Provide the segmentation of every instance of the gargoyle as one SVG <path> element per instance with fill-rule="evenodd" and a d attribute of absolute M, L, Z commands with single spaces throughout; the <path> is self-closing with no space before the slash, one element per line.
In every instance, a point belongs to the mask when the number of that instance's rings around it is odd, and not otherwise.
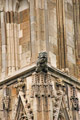
<path fill-rule="evenodd" d="M 47 73 L 48 69 L 47 64 L 47 53 L 46 52 L 42 52 L 40 53 L 39 54 L 39 55 L 37 63 L 36 72 L 38 73 L 39 72 L 43 72 Z"/>

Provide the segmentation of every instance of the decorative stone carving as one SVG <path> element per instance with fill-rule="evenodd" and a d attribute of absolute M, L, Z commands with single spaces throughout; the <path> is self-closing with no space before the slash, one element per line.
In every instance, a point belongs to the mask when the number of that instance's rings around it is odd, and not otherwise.
<path fill-rule="evenodd" d="M 23 113 L 21 113 L 21 118 L 20 116 L 19 120 L 28 120 L 27 115 Z"/>
<path fill-rule="evenodd" d="M 3 110 L 7 110 L 8 112 L 9 108 L 10 99 L 9 94 L 9 90 L 6 85 L 5 87 L 4 85 L 3 92 L 3 101 L 2 99 L 3 103 Z"/>
<path fill-rule="evenodd" d="M 9 108 L 9 103 L 10 99 L 9 96 L 7 96 L 3 98 L 3 108 L 4 110 L 8 110 Z"/>
<path fill-rule="evenodd" d="M 16 87 L 18 91 L 22 90 L 25 86 L 25 85 L 24 81 L 20 78 L 18 78 L 17 83 L 18 84 L 14 85 L 15 89 Z"/>
<path fill-rule="evenodd" d="M 39 54 L 39 55 L 37 63 L 36 72 L 38 73 L 39 72 L 43 72 L 47 73 L 48 69 L 47 64 L 47 53 L 46 52 L 42 52 L 40 53 Z"/>
<path fill-rule="evenodd" d="M 62 102 L 63 102 L 65 91 L 65 86 L 62 79 L 57 79 L 55 83 L 56 83 L 56 93 L 53 106 L 53 120 L 59 120 L 57 119 L 61 116 L 64 116 L 62 115 L 61 115 L 60 111 Z"/>
<path fill-rule="evenodd" d="M 73 86 L 72 90 L 73 88 L 73 95 L 71 96 L 72 106 L 73 110 L 79 111 L 79 103 L 78 99 L 76 95 L 76 88 Z"/>
<path fill-rule="evenodd" d="M 62 89 L 65 93 L 66 88 L 62 79 L 57 79 L 56 84 L 57 89 Z"/>
<path fill-rule="evenodd" d="M 53 89 L 51 82 L 51 78 L 49 77 L 51 77 L 48 73 L 46 74 L 43 72 L 39 73 L 35 73 L 33 76 L 33 80 L 32 89 L 31 96 L 32 98 L 37 97 L 53 97 L 53 92 L 54 94 Z"/>
<path fill-rule="evenodd" d="M 61 109 L 59 113 L 59 118 L 63 120 L 65 120 L 63 111 Z"/>
<path fill-rule="evenodd" d="M 28 102 L 26 94 L 22 91 L 20 89 L 19 93 L 18 97 L 19 95 L 18 99 L 18 102 L 16 111 L 15 116 L 15 120 L 34 120 L 34 117 L 33 112 L 31 106 L 32 105 Z M 23 112 L 21 108 L 23 107 Z M 19 116 L 19 118 L 16 117 Z"/>
<path fill-rule="evenodd" d="M 64 86 L 64 84 L 62 80 L 63 79 L 58 78 L 60 79 L 57 79 L 56 84 L 58 86 Z"/>
<path fill-rule="evenodd" d="M 3 88 L 3 97 L 2 101 L 3 105 L 3 109 L 4 115 L 3 113 L 4 117 L 4 120 L 8 120 L 9 116 L 10 106 L 10 97 L 9 88 L 5 85 Z"/>
<path fill-rule="evenodd" d="M 63 95 L 63 91 L 62 90 L 58 90 L 56 94 L 53 108 L 53 120 L 57 120 L 58 118 L 61 106 Z"/>

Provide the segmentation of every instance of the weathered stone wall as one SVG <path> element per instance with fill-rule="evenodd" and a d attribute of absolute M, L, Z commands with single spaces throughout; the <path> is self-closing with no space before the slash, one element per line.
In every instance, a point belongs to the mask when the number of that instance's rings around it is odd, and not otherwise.
<path fill-rule="evenodd" d="M 10 2 L 8 1 L 6 1 L 5 6 L 5 13 L 3 17 L 4 21 L 5 21 L 4 26 L 1 27 L 4 27 L 6 33 L 5 36 L 6 37 L 5 41 L 6 43 L 4 44 L 7 44 L 6 49 L 7 47 L 6 52 L 7 56 L 3 63 L 5 67 L 5 72 L 9 75 L 13 74 L 14 72 L 15 71 L 19 69 L 24 67 L 25 66 L 30 64 L 31 56 L 31 51 L 30 34 L 30 20 L 29 5 L 26 0 L 19 2 L 15 1 L 14 3 L 12 0 Z M 6 77 L 5 76 L 5 75 L 3 76 L 2 74 L 2 78 Z M 9 2 L 9 4 L 7 3 Z M 6 64 L 5 62 L 6 60 Z"/>
<path fill-rule="evenodd" d="M 1 42 L 2 39 L 1 34 L 1 21 L 0 24 L 0 79 L 1 77 L 2 68 L 1 70 L 2 66 L 2 62 L 1 60 L 2 54 L 1 56 L 2 51 L 2 47 Z M 0 16 L 1 18 L 1 14 Z"/>
<path fill-rule="evenodd" d="M 1 12 L 0 14 L 0 77 L 1 79 L 1 74 L 2 68 L 1 70 L 2 67 L 2 65 L 1 56 L 2 58 L 1 54 L 2 50 L 1 52 L 2 47 L 1 44 L 2 39 L 1 30 Z M 1 8 L 2 4 L 0 0 L 0 8 Z M 1 10 L 1 9 L 0 9 L 0 10 Z"/>
<path fill-rule="evenodd" d="M 1 3 L 1 8 L 2 12 L 0 13 L 1 19 L 1 33 L 2 37 L 0 42 L 2 47 L 0 51 L 1 51 L 1 62 L 0 64 L 2 73 L 1 78 L 5 78 L 5 76 L 13 74 L 15 71 L 33 63 L 35 63 L 39 52 L 43 51 L 47 51 L 48 55 L 48 61 L 52 66 L 60 69 L 64 71 L 65 72 L 66 71 L 71 75 L 78 77 L 79 73 L 77 72 L 79 72 L 78 67 L 79 69 L 79 46 L 79 35 L 79 5 L 78 7 L 79 2 L 78 1 L 76 2 L 71 0 L 67 0 L 65 1 L 61 0 L 61 3 L 59 0 L 55 1 L 57 0 L 51 1 L 53 0 L 48 1 L 44 0 L 45 1 L 37 1 L 35 0 L 35 2 L 23 0 L 19 1 L 15 0 L 15 2 L 7 0 L 6 0 L 4 4 Z M 3 11 L 3 7 L 4 5 L 5 9 Z"/>
<path fill-rule="evenodd" d="M 75 30 L 75 38 L 77 41 L 76 45 L 77 43 L 77 48 L 76 46 L 77 50 L 77 63 L 79 70 L 78 78 L 80 78 L 80 46 L 79 48 L 80 44 L 80 16 L 79 18 L 80 14 L 80 1 L 77 1 L 75 5 L 74 3 L 74 12 L 76 16 L 74 20 Z M 75 4 L 75 1 L 74 2 Z M 75 10 L 75 8 L 76 8 L 76 9 Z"/>
<path fill-rule="evenodd" d="M 20 8 L 18 8 L 22 10 L 18 12 L 18 24 L 19 32 L 18 30 L 19 34 L 19 52 L 20 56 L 19 54 L 20 60 L 20 68 L 25 67 L 23 66 L 29 65 L 31 61 L 30 62 L 31 58 L 31 48 L 30 33 L 30 15 L 29 8 L 25 8 L 25 9 L 21 9 L 22 8 L 22 4 L 21 4 Z M 23 4 L 23 8 L 24 8 L 24 6 L 24 5 L 28 3 L 25 3 Z"/>
<path fill-rule="evenodd" d="M 80 4 L 78 0 L 5 0 L 3 3 L 3 0 L 0 0 L 0 81 L 0 120 L 19 120 L 18 117 L 22 117 L 23 113 L 25 116 L 26 114 L 28 119 L 33 120 L 31 119 L 38 120 L 52 120 L 56 119 L 57 120 L 59 115 L 60 120 L 66 120 L 66 118 L 72 120 L 79 120 L 80 110 L 80 91 L 79 82 L 76 78 L 80 79 L 79 75 L 78 70 L 80 66 L 80 38 L 80 32 L 79 28 L 80 22 L 79 23 L 80 9 Z M 28 66 L 30 66 L 37 61 L 38 53 L 42 52 L 44 51 L 48 53 L 48 67 L 47 63 L 41 64 L 37 64 L 37 66 L 41 70 L 34 73 L 32 68 L 28 70 Z M 44 66 L 47 67 L 48 68 L 44 68 Z M 74 78 L 73 76 L 77 77 Z M 47 61 L 42 61 L 45 62 Z"/>
<path fill-rule="evenodd" d="M 69 69 L 72 75 L 76 75 L 77 70 L 76 67 L 77 69 L 76 64 L 76 55 L 75 51 L 76 53 L 75 48 L 76 44 L 75 46 L 74 32 L 74 23 L 73 14 L 74 16 L 73 9 L 73 1 L 71 0 L 69 1 L 65 1 L 65 22 L 66 26 L 65 24 L 66 32 L 66 38 L 67 50 L 67 54 L 66 52 L 67 56 L 67 66 Z M 75 71 L 76 68 L 76 73 Z"/>
<path fill-rule="evenodd" d="M 57 33 L 57 13 L 55 12 L 57 12 L 56 8 L 57 10 L 56 6 L 57 6 L 56 0 L 52 1 L 48 1 L 48 23 L 49 29 L 48 27 L 49 35 L 49 56 L 50 62 L 52 66 L 57 67 L 57 63 L 58 49 Z"/>
<path fill-rule="evenodd" d="M 73 0 L 59 1 L 60 0 L 56 1 L 56 0 L 54 2 L 52 1 L 48 2 L 48 22 L 49 30 L 48 28 L 49 36 L 49 49 L 50 53 L 49 51 L 50 61 L 51 65 L 55 67 L 59 67 L 58 68 L 68 72 L 72 75 L 78 77 L 79 72 L 78 71 L 77 58 L 78 54 L 78 50 L 77 43 L 79 47 L 79 37 L 76 36 L 79 36 L 79 33 L 76 33 L 77 30 L 79 32 L 78 26 L 78 22 L 77 24 L 79 18 L 78 17 L 79 14 L 77 12 L 79 12 L 77 7 L 79 7 L 75 4 L 80 4 L 72 1 Z M 75 19 L 75 17 L 76 18 L 76 22 Z M 75 11 L 76 8 L 76 12 Z M 77 19 L 76 17 L 77 16 Z"/>

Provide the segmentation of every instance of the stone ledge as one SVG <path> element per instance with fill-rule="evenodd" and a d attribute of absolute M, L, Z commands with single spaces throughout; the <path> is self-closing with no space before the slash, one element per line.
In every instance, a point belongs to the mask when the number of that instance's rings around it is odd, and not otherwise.
<path fill-rule="evenodd" d="M 50 73 L 52 73 L 50 74 L 56 78 L 60 78 L 64 80 L 63 81 L 67 83 L 72 85 L 76 84 L 79 89 L 80 89 L 80 81 L 76 78 L 73 76 L 66 74 L 68 73 L 63 72 L 57 68 L 52 67 L 49 63 L 48 66 L 48 68 Z"/>
<path fill-rule="evenodd" d="M 15 72 L 14 71 L 14 75 L 13 73 L 12 75 L 7 77 L 6 79 L 2 79 L 0 82 L 0 87 L 1 87 L 5 84 L 9 85 L 8 86 L 12 84 L 17 82 L 17 78 L 22 78 L 23 79 L 31 75 L 33 74 L 31 73 L 34 73 L 36 69 L 36 64 L 34 64 L 29 66 L 28 66 Z M 56 78 L 60 78 L 64 80 L 63 81 L 71 85 L 74 85 L 74 83 L 77 87 L 78 88 L 80 89 L 80 81 L 76 78 L 72 76 L 68 75 L 60 70 L 51 66 L 52 65 L 48 64 L 48 70 L 51 74 L 52 76 Z"/>
<path fill-rule="evenodd" d="M 35 70 L 36 66 L 35 64 L 28 66 L 17 71 L 16 71 L 11 75 L 6 78 L 1 80 L 0 82 L 0 86 L 4 85 L 5 84 L 11 84 L 15 82 L 17 82 L 17 78 L 24 78 L 31 75 Z"/>

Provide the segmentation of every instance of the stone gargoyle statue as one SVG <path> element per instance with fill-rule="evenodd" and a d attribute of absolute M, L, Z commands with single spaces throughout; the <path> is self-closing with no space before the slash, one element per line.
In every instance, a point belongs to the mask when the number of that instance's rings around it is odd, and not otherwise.
<path fill-rule="evenodd" d="M 47 61 L 48 57 L 47 59 L 48 56 L 46 52 L 40 52 L 39 55 L 36 67 L 36 72 L 38 73 L 39 72 L 43 72 L 47 73 L 48 69 L 47 64 L 48 59 Z"/>

